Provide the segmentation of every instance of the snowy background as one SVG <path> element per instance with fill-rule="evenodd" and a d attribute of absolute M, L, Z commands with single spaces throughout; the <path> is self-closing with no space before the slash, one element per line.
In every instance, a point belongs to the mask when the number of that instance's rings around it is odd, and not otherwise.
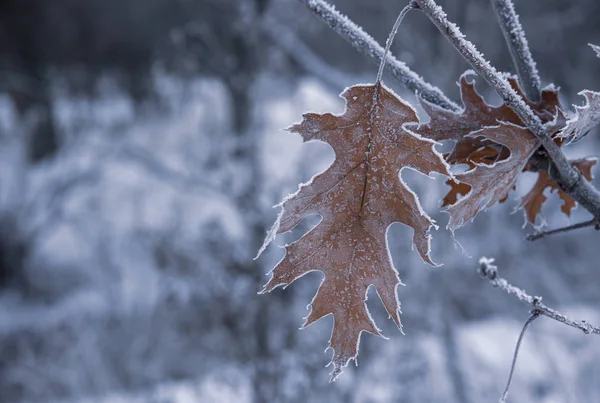
<path fill-rule="evenodd" d="M 510 214 L 536 174 L 527 175 L 507 203 L 494 207 L 456 235 L 472 259 L 457 249 L 444 227 L 448 217 L 437 208 L 446 189 L 442 176 L 431 179 L 409 172 L 403 175 L 441 229 L 433 233 L 433 258 L 445 266 L 428 267 L 410 247 L 411 231 L 396 224 L 390 231 L 390 248 L 405 287 L 400 288 L 405 336 L 396 330 L 373 291 L 368 308 L 389 340 L 363 335 L 358 367 L 351 365 L 335 383 L 328 384 L 330 351 L 323 354 L 331 329 L 331 317 L 298 332 L 321 277 L 313 272 L 285 290 L 256 295 L 283 251 L 273 244 L 259 260 L 252 260 L 278 211 L 270 207 L 332 162 L 331 148 L 315 142 L 304 146 L 298 136 L 282 131 L 308 111 L 341 113 L 344 102 L 337 96 L 347 84 L 374 81 L 377 68 L 295 0 L 9 0 L 0 4 L 0 402 L 153 402 L 157 403 L 220 402 L 496 402 L 505 385 L 517 336 L 528 315 L 528 308 L 480 279 L 475 270 L 480 255 L 496 257 L 502 275 L 553 307 L 596 324 L 600 323 L 600 276 L 597 251 L 600 235 L 590 228 L 529 243 L 524 240 L 523 213 Z M 587 44 L 600 42 L 600 1 L 521 0 L 516 2 L 544 83 L 560 85 L 563 104 L 581 103 L 580 89 L 600 90 L 600 62 Z M 600 340 L 541 317 L 525 337 L 510 395 L 515 402 L 600 402 Z M 458 102 L 457 80 L 467 66 L 423 15 L 413 11 L 405 20 L 391 51 Z M 500 70 L 511 71 L 510 60 L 489 2 L 482 0 L 440 0 L 450 17 Z M 381 0 L 333 2 L 382 43 L 403 3 Z M 589 219 L 587 213 L 577 209 L 570 220 L 561 214 L 554 194 L 544 210 L 550 228 Z M 568 150 L 571 157 L 600 154 L 600 137 L 597 131 Z M 279 245 L 295 240 L 318 221 L 315 216 L 276 241 Z M 386 75 L 385 83 L 411 102 L 415 97 Z M 499 99 L 478 79 L 478 89 L 493 103 Z"/>

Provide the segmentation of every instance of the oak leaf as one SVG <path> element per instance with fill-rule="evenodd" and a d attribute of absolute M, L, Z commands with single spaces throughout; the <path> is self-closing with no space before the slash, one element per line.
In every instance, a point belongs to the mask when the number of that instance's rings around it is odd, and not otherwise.
<path fill-rule="evenodd" d="M 459 164 L 469 160 L 472 153 L 475 153 L 472 160 L 478 160 L 477 152 L 485 147 L 494 147 L 497 151 L 497 156 L 490 159 L 499 160 L 507 159 L 509 152 L 505 148 L 499 147 L 486 138 L 467 136 L 467 135 L 488 126 L 494 126 L 504 122 L 525 126 L 519 117 L 507 105 L 493 106 L 489 105 L 477 91 L 474 82 L 467 79 L 475 73 L 467 70 L 460 78 L 458 83 L 463 103 L 463 111 L 455 112 L 440 108 L 424 100 L 420 100 L 421 105 L 430 117 L 430 121 L 415 131 L 423 136 L 437 141 L 446 140 L 453 140 L 457 142 L 452 151 L 447 155 L 446 159 L 449 164 Z M 557 90 L 551 86 L 544 89 L 539 102 L 531 102 L 526 98 L 521 90 L 515 77 L 508 77 L 508 81 L 512 88 L 518 93 L 537 116 L 546 124 L 551 135 L 556 134 L 564 125 L 566 119 L 561 109 Z"/>
<path fill-rule="evenodd" d="M 463 104 L 463 111 L 455 112 L 441 108 L 424 100 L 420 99 L 421 105 L 430 118 L 429 122 L 421 126 L 416 132 L 423 136 L 437 141 L 444 140 L 453 140 L 460 141 L 468 134 L 487 126 L 495 126 L 501 121 L 524 126 L 521 120 L 510 107 L 504 104 L 497 106 L 490 106 L 477 91 L 473 80 L 469 82 L 468 77 L 475 74 L 471 71 L 466 71 L 460 78 L 458 83 Z M 510 76 L 508 80 L 513 89 L 519 94 L 538 117 L 544 122 L 548 122 L 554 120 L 560 105 L 557 90 L 550 86 L 542 91 L 540 103 L 535 103 L 528 100 L 520 89 L 516 78 Z M 478 142 L 471 138 L 465 138 L 469 142 Z"/>
<path fill-rule="evenodd" d="M 523 123 L 508 105 L 490 106 L 477 91 L 473 82 L 467 79 L 473 73 L 468 71 L 461 76 L 459 81 L 463 110 L 459 112 L 448 111 L 421 100 L 421 104 L 430 117 L 430 121 L 416 131 L 425 137 L 437 140 L 452 140 L 457 141 L 452 151 L 445 156 L 448 164 L 467 164 L 471 170 L 455 176 L 460 182 L 446 181 L 451 188 L 442 201 L 442 207 L 449 206 L 446 211 L 451 215 L 448 227 L 453 231 L 472 219 L 480 211 L 489 207 L 497 202 L 501 203 L 507 200 L 509 192 L 514 188 L 518 175 L 527 166 L 527 162 L 540 145 L 531 132 L 525 128 Z M 553 87 L 548 87 L 542 91 L 541 98 L 537 103 L 529 101 L 520 89 L 516 78 L 508 77 L 509 83 L 545 125 L 550 134 L 554 136 L 565 124 L 566 119 L 560 107 L 557 90 Z M 494 132 L 512 132 L 519 137 L 511 140 Z"/>
<path fill-rule="evenodd" d="M 307 183 L 300 186 L 297 192 L 287 197 L 281 204 L 282 209 L 261 250 L 277 235 L 291 230 L 309 215 L 321 215 L 322 221 L 299 240 L 286 247 L 286 254 L 273 270 L 271 278 L 262 291 L 268 292 L 279 286 L 285 286 L 312 270 L 324 272 L 324 278 L 311 304 L 311 311 L 302 327 L 308 326 L 319 319 L 331 314 L 335 320 L 329 346 L 333 349 L 333 366 L 332 379 L 336 378 L 351 359 L 356 359 L 361 332 L 365 331 L 376 335 L 380 334 L 365 304 L 368 287 L 374 286 L 387 312 L 401 330 L 397 287 L 401 282 L 392 262 L 386 239 L 386 231 L 392 223 L 400 222 L 414 229 L 413 244 L 422 258 L 431 265 L 429 231 L 433 222 L 422 209 L 416 196 L 399 177 L 400 169 L 411 168 L 427 175 L 435 172 L 451 176 L 443 157 L 434 148 L 435 141 L 421 137 L 406 128 L 405 123 L 419 122 L 415 110 L 382 85 L 354 85 L 340 95 L 346 99 L 346 112 L 341 115 L 307 113 L 302 122 L 288 129 L 301 135 L 304 141 L 320 140 L 329 144 L 334 150 L 336 158 L 330 167 Z"/>
<path fill-rule="evenodd" d="M 547 171 L 542 171 L 539 171 L 538 179 L 530 191 L 522 198 L 520 207 L 524 209 L 525 216 L 528 222 L 532 224 L 536 224 L 536 217 L 541 214 L 541 209 L 547 198 L 544 193 L 548 187 L 550 192 L 557 191 L 558 196 L 563 200 L 561 211 L 569 217 L 572 209 L 577 205 L 576 201 L 566 194 L 550 176 Z M 593 176 L 591 171 L 593 166 L 597 164 L 597 158 L 584 158 L 570 162 L 574 167 L 578 168 L 584 177 L 588 180 L 592 180 Z"/>
<path fill-rule="evenodd" d="M 507 159 L 498 161 L 491 165 L 476 163 L 474 168 L 455 176 L 458 181 L 469 186 L 470 190 L 463 198 L 447 208 L 450 218 L 447 227 L 453 232 L 471 220 L 482 210 L 489 208 L 494 204 L 505 200 L 509 192 L 513 189 L 519 175 L 525 167 L 529 159 L 541 144 L 536 137 L 526 128 L 507 122 L 502 122 L 498 125 L 484 128 L 467 135 L 474 138 L 481 136 L 488 140 L 506 147 L 511 152 Z"/>

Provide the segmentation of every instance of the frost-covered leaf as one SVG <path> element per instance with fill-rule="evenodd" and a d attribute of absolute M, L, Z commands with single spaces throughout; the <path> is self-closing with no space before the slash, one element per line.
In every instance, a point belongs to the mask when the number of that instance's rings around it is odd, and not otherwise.
<path fill-rule="evenodd" d="M 423 107 L 430 117 L 430 121 L 416 131 L 425 137 L 437 140 L 452 140 L 457 142 L 452 151 L 445 156 L 449 164 L 466 164 L 472 169 L 456 177 L 463 183 L 446 182 L 450 187 L 449 193 L 443 199 L 442 206 L 452 206 L 447 209 L 451 216 L 448 226 L 452 231 L 464 225 L 480 211 L 497 202 L 503 202 L 507 199 L 509 191 L 513 189 L 520 170 L 515 171 L 515 167 L 525 167 L 529 159 L 539 145 L 532 133 L 525 129 L 522 120 L 506 105 L 490 106 L 477 91 L 474 82 L 468 80 L 472 72 L 467 71 L 460 78 L 459 85 L 464 108 L 459 112 L 448 111 L 421 100 Z M 509 77 L 508 80 L 513 89 L 518 93 L 537 116 L 545 123 L 550 135 L 554 136 L 564 125 L 566 120 L 560 106 L 557 90 L 551 86 L 543 90 L 540 101 L 536 103 L 528 100 L 519 87 L 516 77 Z M 510 140 L 496 132 L 504 133 L 508 131 L 523 137 Z M 475 186 L 475 191 L 468 192 Z M 460 194 L 465 197 L 459 199 Z"/>
<path fill-rule="evenodd" d="M 418 122 L 417 112 L 382 85 L 357 85 L 346 90 L 342 95 L 347 101 L 345 114 L 338 115 L 306 113 L 302 122 L 288 129 L 301 135 L 305 141 L 318 140 L 328 143 L 334 150 L 336 158 L 332 165 L 282 202 L 282 211 L 264 244 L 269 244 L 275 235 L 289 231 L 310 215 L 320 214 L 322 221 L 299 240 L 286 247 L 286 255 L 272 271 L 272 276 L 262 291 L 270 291 L 279 286 L 285 286 L 312 270 L 324 272 L 324 278 L 311 304 L 311 311 L 305 321 L 304 327 L 327 315 L 333 315 L 334 324 L 329 346 L 334 350 L 332 380 L 357 355 L 360 335 L 363 330 L 379 336 L 379 331 L 372 320 L 365 303 L 368 288 L 373 285 L 393 321 L 400 328 L 399 303 L 396 290 L 400 282 L 398 274 L 392 263 L 386 240 L 387 229 L 394 222 L 401 222 L 414 230 L 413 243 L 421 257 L 430 264 L 430 237 L 428 233 L 433 222 L 422 209 L 416 196 L 400 178 L 399 173 L 402 168 L 412 168 L 426 175 L 436 172 L 451 176 L 442 156 L 434 148 L 434 141 L 420 137 L 404 127 L 407 122 Z"/>
<path fill-rule="evenodd" d="M 566 194 L 550 176 L 547 171 L 539 171 L 538 179 L 530 191 L 522 198 L 520 207 L 524 209 L 525 216 L 528 222 L 532 224 L 536 224 L 536 217 L 541 214 L 541 209 L 547 198 L 544 194 L 545 190 L 549 188 L 550 192 L 557 191 L 558 195 L 563 201 L 561 210 L 569 217 L 572 209 L 577 205 L 576 201 Z M 586 158 L 572 161 L 571 162 L 572 165 L 580 170 L 584 177 L 588 180 L 593 180 L 592 167 L 597 164 L 597 158 Z"/>
<path fill-rule="evenodd" d="M 584 90 L 578 93 L 585 97 L 585 105 L 581 106 L 575 106 L 575 113 L 572 118 L 567 121 L 565 126 L 557 136 L 572 142 L 580 139 L 600 123 L 600 93 L 587 90 Z"/>
<path fill-rule="evenodd" d="M 459 201 L 447 208 L 450 218 L 447 229 L 454 231 L 474 218 L 480 211 L 490 207 L 494 204 L 505 199 L 508 193 L 514 186 L 519 175 L 540 144 L 533 134 L 527 129 L 511 123 L 501 122 L 498 126 L 487 127 L 468 135 L 468 137 L 476 137 L 481 136 L 488 140 L 506 147 L 510 153 L 507 159 L 498 161 L 492 165 L 483 164 L 479 163 L 472 169 L 461 174 L 456 175 L 456 179 L 470 187 L 470 191 Z"/>
<path fill-rule="evenodd" d="M 424 100 L 420 100 L 421 105 L 430 117 L 430 121 L 415 131 L 423 136 L 437 141 L 444 140 L 461 140 L 468 134 L 487 126 L 496 126 L 500 121 L 523 125 L 522 121 L 507 105 L 493 106 L 487 104 L 482 96 L 477 92 L 474 82 L 468 80 L 469 76 L 474 75 L 473 71 L 466 71 L 460 78 L 459 85 L 464 108 L 461 112 L 454 112 L 440 108 Z M 509 76 L 508 81 L 515 91 L 524 98 L 527 103 L 543 122 L 551 121 L 555 118 L 559 105 L 558 92 L 552 87 L 547 88 L 542 91 L 540 103 L 534 103 L 527 100 L 520 89 L 516 78 Z"/>
<path fill-rule="evenodd" d="M 446 156 L 446 161 L 450 164 L 460 164 L 469 162 L 486 163 L 507 159 L 509 153 L 507 149 L 485 138 L 468 136 L 468 134 L 489 126 L 495 126 L 502 122 L 512 123 L 518 125 L 524 125 L 519 117 L 507 105 L 493 106 L 486 103 L 484 99 L 476 90 L 474 81 L 469 81 L 469 76 L 474 75 L 473 71 L 467 71 L 461 76 L 458 84 L 460 88 L 463 110 L 457 113 L 440 108 L 421 99 L 421 104 L 430 117 L 430 121 L 415 131 L 425 137 L 437 140 L 456 140 L 455 148 Z M 565 119 L 560 106 L 557 90 L 551 85 L 542 91 L 540 102 L 536 103 L 527 100 L 520 88 L 516 77 L 508 77 L 509 83 L 518 94 L 522 96 L 526 103 L 543 122 L 552 124 L 547 126 L 552 136 L 564 126 Z M 487 161 L 479 161 L 482 149 L 496 154 L 487 156 Z M 453 199 L 455 195 L 450 194 L 444 199 L 444 203 Z M 451 185 L 451 194 L 457 185 Z"/>

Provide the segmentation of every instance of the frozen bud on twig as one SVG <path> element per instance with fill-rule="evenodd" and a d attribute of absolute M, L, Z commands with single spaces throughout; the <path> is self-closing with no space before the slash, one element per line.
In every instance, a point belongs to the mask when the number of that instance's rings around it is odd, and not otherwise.
<path fill-rule="evenodd" d="M 481 257 L 479 261 L 480 266 L 479 268 L 479 272 L 482 277 L 487 277 L 491 280 L 495 279 L 497 275 L 497 266 L 492 263 L 496 260 L 493 258 Z"/>

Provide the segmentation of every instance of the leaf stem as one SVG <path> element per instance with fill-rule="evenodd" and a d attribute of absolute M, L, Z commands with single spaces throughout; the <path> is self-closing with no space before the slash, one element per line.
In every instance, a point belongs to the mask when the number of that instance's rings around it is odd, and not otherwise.
<path fill-rule="evenodd" d="M 377 84 L 381 82 L 384 68 L 386 63 L 386 60 L 390 50 L 393 40 L 397 33 L 399 27 L 402 21 L 409 11 L 416 8 L 416 4 L 411 0 L 408 5 L 403 8 L 398 16 L 392 29 L 387 39 L 385 48 L 380 64 L 377 76 L 376 83 Z"/>
<path fill-rule="evenodd" d="M 521 343 L 528 328 L 534 320 L 540 316 L 540 313 L 534 312 L 525 323 L 519 336 L 515 349 L 507 383 L 504 391 L 500 399 L 500 403 L 504 403 L 506 400 L 514 372 L 520 348 Z"/>
<path fill-rule="evenodd" d="M 297 0 L 307 6 L 311 11 L 322 19 L 328 26 L 345 39 L 356 49 L 360 52 L 372 58 L 380 64 L 385 50 L 369 35 L 358 26 L 345 16 L 340 13 L 333 7 L 323 0 Z M 428 83 L 421 77 L 402 62 L 390 55 L 386 57 L 386 67 L 390 70 L 391 74 L 395 77 L 409 90 L 413 92 L 418 93 L 420 97 L 442 108 L 454 111 L 460 111 L 462 108 L 452 101 L 438 88 Z"/>
<path fill-rule="evenodd" d="M 515 10 L 512 0 L 491 0 L 494 9 L 500 26 L 509 49 L 512 60 L 518 74 L 520 83 L 528 98 L 535 102 L 539 102 L 541 91 L 541 82 L 537 68 L 530 51 L 528 43 L 526 39 L 524 31 L 520 23 L 518 15 Z"/>

